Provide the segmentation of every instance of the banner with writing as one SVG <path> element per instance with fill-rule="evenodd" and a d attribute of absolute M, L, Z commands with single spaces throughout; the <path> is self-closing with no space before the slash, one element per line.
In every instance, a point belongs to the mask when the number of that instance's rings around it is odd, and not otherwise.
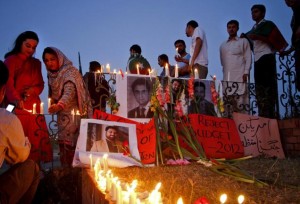
<path fill-rule="evenodd" d="M 134 124 L 136 125 L 136 133 L 137 137 L 138 149 L 142 163 L 145 164 L 151 164 L 155 162 L 156 146 L 156 132 L 154 124 L 154 118 L 152 118 L 149 122 L 144 124 L 125 118 L 96 110 L 94 113 L 94 118 L 109 121 L 121 122 L 125 123 Z"/>
<path fill-rule="evenodd" d="M 244 147 L 245 154 L 246 156 L 250 155 L 255 156 L 263 155 L 266 156 L 271 157 L 275 156 L 279 158 L 285 158 L 281 143 L 277 120 L 276 119 L 272 119 L 254 116 L 238 113 L 233 113 L 233 118 L 236 124 L 237 129 L 241 140 Z"/>
<path fill-rule="evenodd" d="M 189 117 L 190 123 L 194 132 L 196 137 L 201 144 L 205 152 L 207 157 L 212 158 L 224 158 L 228 159 L 239 158 L 244 156 L 244 149 L 238 134 L 234 121 L 230 119 L 225 118 L 221 118 L 209 116 L 198 114 L 190 114 Z"/>

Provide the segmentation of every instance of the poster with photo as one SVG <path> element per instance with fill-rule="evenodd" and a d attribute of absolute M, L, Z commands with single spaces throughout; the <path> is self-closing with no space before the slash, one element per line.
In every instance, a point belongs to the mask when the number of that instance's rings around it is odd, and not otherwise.
<path fill-rule="evenodd" d="M 155 77 L 150 77 L 146 75 L 140 75 L 128 74 L 123 77 L 117 74 L 116 83 L 116 97 L 119 104 L 120 102 L 120 107 L 117 116 L 125 117 L 139 122 L 147 122 L 153 117 L 154 113 L 150 109 L 150 103 L 153 86 L 155 82 Z"/>
<path fill-rule="evenodd" d="M 191 114 L 200 114 L 212 116 L 217 116 L 214 103 L 212 101 L 212 97 L 211 86 L 214 81 L 210 80 L 204 80 L 196 79 L 193 84 L 194 98 L 189 100 L 191 101 L 190 102 L 188 108 L 188 113 Z"/>
<path fill-rule="evenodd" d="M 93 163 L 95 163 L 97 158 L 101 157 L 105 154 L 108 154 L 108 162 L 110 166 L 117 167 L 122 167 L 136 165 L 141 165 L 136 161 L 140 160 L 140 156 L 138 150 L 136 131 L 136 125 L 132 124 L 109 121 L 100 120 L 94 119 L 82 119 L 81 121 L 80 134 L 77 143 L 76 150 L 73 162 L 73 166 L 84 166 L 90 164 L 90 155 L 92 155 Z M 133 158 L 128 157 L 129 153 Z"/>

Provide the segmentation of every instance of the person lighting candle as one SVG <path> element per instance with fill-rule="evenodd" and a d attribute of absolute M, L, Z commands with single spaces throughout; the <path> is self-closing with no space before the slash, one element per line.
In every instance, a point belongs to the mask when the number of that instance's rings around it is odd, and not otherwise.
<path fill-rule="evenodd" d="M 175 41 L 174 45 L 176 49 L 176 53 L 175 58 L 176 64 L 178 64 L 178 76 L 181 78 L 190 78 L 191 71 L 190 73 L 189 68 L 189 66 L 190 54 L 186 52 L 186 45 L 184 40 L 179 39 Z"/>
<path fill-rule="evenodd" d="M 43 79 L 40 60 L 36 59 L 34 55 L 39 42 L 38 35 L 32 31 L 25 31 L 16 38 L 14 46 L 12 50 L 5 54 L 5 59 L 4 63 L 9 70 L 9 78 L 6 87 L 6 102 L 15 104 L 16 106 L 15 113 L 21 121 L 24 131 L 30 142 L 32 144 L 29 158 L 37 162 L 48 162 L 52 161 L 53 157 L 52 149 L 47 128 L 46 120 L 42 119 L 42 116 L 32 115 L 28 110 L 33 110 L 33 104 L 41 104 L 40 95 L 44 88 L 44 81 Z M 40 113 L 40 106 L 37 106 L 34 114 Z M 39 123 L 37 123 L 36 117 L 39 117 Z M 37 135 L 37 130 L 41 130 L 41 129 L 46 131 L 40 131 Z"/>
<path fill-rule="evenodd" d="M 92 118 L 92 111 L 91 100 L 82 77 L 77 68 L 75 68 L 70 60 L 58 49 L 54 47 L 45 48 L 42 56 L 47 70 L 48 83 L 49 87 L 49 97 L 51 97 L 54 103 L 49 107 L 48 111 L 50 114 L 57 113 L 58 135 L 58 140 L 60 152 L 60 159 L 62 166 L 66 167 L 71 166 L 73 160 L 75 149 L 80 127 L 80 123 L 75 121 L 65 120 L 66 117 L 70 119 L 73 117 L 72 110 L 78 110 L 80 114 L 80 117 Z"/>

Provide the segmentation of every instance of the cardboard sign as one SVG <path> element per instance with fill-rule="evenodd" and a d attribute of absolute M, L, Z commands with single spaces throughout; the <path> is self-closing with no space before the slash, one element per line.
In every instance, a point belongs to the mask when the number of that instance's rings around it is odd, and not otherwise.
<path fill-rule="evenodd" d="M 263 155 L 271 157 L 275 156 L 279 158 L 286 158 L 283 151 L 279 133 L 277 121 L 276 119 L 272 119 L 260 117 L 237 113 L 233 113 L 233 118 L 236 124 L 237 129 L 241 140 L 244 147 L 245 153 L 246 156 L 250 155 L 255 156 Z"/>
<path fill-rule="evenodd" d="M 94 119 L 99 119 L 109 121 L 121 122 L 126 123 L 134 124 L 136 125 L 136 129 L 138 145 L 138 149 L 142 163 L 145 164 L 151 164 L 155 162 L 156 146 L 156 132 L 154 124 L 154 119 L 152 118 L 148 123 L 144 124 L 125 118 L 118 116 L 105 113 L 98 110 L 95 110 L 94 115 Z"/>
<path fill-rule="evenodd" d="M 191 125 L 196 137 L 202 146 L 208 158 L 224 158 L 228 159 L 239 158 L 244 156 L 244 149 L 237 131 L 234 121 L 230 119 L 203 115 L 199 114 L 189 114 L 189 121 Z"/>

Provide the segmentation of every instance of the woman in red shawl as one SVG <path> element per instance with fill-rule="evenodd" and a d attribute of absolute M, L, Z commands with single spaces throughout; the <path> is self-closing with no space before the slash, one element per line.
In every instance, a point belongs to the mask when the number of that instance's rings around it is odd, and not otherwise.
<path fill-rule="evenodd" d="M 31 31 L 27 31 L 20 34 L 15 41 L 14 48 L 9 52 L 5 54 L 5 63 L 9 70 L 9 78 L 7 84 L 6 99 L 8 103 L 13 103 L 17 106 L 15 112 L 22 124 L 25 134 L 29 139 L 32 146 L 29 158 L 34 159 L 38 164 L 40 161 L 47 162 L 52 161 L 53 156 L 52 149 L 44 116 L 42 115 L 34 115 L 30 112 L 33 108 L 33 104 L 36 104 L 36 110 L 38 114 L 40 111 L 40 105 L 41 101 L 39 97 L 44 88 L 44 83 L 41 70 L 41 62 L 32 56 L 34 54 L 39 41 L 37 34 Z"/>
<path fill-rule="evenodd" d="M 92 109 L 91 102 L 88 91 L 85 86 L 83 79 L 77 68 L 75 68 L 70 60 L 59 50 L 53 47 L 48 47 L 44 49 L 43 56 L 43 60 L 47 69 L 48 82 L 49 88 L 49 96 L 53 102 L 48 109 L 49 113 L 56 113 L 58 117 L 57 119 L 58 127 L 58 138 L 60 150 L 60 159 L 62 166 L 71 166 L 79 133 L 80 121 L 79 122 L 80 117 L 92 118 Z M 74 118 L 74 111 L 76 115 Z"/>

